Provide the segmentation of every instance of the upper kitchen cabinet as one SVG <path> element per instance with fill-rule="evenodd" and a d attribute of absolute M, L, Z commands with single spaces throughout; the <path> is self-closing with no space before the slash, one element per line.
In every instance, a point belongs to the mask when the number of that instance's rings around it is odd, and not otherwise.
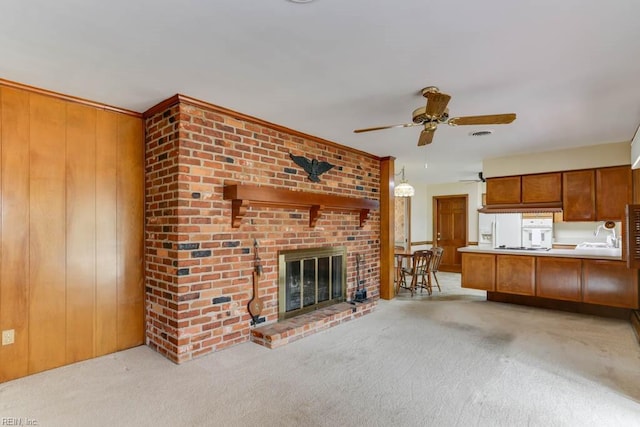
<path fill-rule="evenodd" d="M 525 211 L 535 209 L 552 211 L 562 207 L 563 213 L 563 221 L 623 221 L 625 216 L 625 208 L 632 200 L 632 172 L 629 165 L 592 169 L 491 178 L 486 179 L 486 207 L 482 211 L 517 209 Z"/>
<path fill-rule="evenodd" d="M 625 166 L 563 172 L 563 220 L 568 221 L 602 221 L 607 220 L 622 221 L 625 216 L 625 206 L 632 201 L 632 174 L 629 165 Z"/>
<path fill-rule="evenodd" d="M 632 200 L 632 172 L 630 166 L 619 166 L 621 167 L 602 168 L 596 170 L 596 220 L 600 221 L 609 220 L 614 220 L 622 221 L 625 217 L 625 208 Z"/>
<path fill-rule="evenodd" d="M 501 207 L 521 208 L 538 207 L 559 208 L 562 201 L 562 175 L 559 171 L 555 173 L 547 173 L 516 176 L 489 178 L 486 181 L 486 205 L 489 207 Z"/>
<path fill-rule="evenodd" d="M 562 174 L 559 172 L 555 173 L 550 173 L 527 175 L 523 175 L 521 179 L 522 187 L 522 203 L 528 204 L 562 202 Z"/>
<path fill-rule="evenodd" d="M 489 178 L 486 181 L 486 205 L 521 204 L 521 176 L 513 176 L 509 177 Z"/>
<path fill-rule="evenodd" d="M 562 175 L 563 187 L 563 221 L 593 221 L 596 219 L 595 210 L 595 201 L 596 197 L 595 188 L 595 170 L 581 170 L 577 171 L 564 172 Z"/>

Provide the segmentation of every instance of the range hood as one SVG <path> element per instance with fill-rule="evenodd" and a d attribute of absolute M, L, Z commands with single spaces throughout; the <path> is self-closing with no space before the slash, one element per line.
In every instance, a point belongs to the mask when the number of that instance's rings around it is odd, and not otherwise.
<path fill-rule="evenodd" d="M 562 212 L 562 203 L 558 202 L 559 203 L 549 203 L 505 204 L 500 204 L 484 206 L 477 211 L 481 213 L 545 213 Z"/>

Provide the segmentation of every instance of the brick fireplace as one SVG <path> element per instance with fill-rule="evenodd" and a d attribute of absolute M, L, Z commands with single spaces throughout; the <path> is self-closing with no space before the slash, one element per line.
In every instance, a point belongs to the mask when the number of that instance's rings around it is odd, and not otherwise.
<path fill-rule="evenodd" d="M 240 204 L 224 198 L 225 188 L 230 183 L 246 184 L 264 189 L 292 190 L 301 195 L 329 195 L 335 198 L 380 200 L 380 158 L 365 153 L 181 95 L 176 95 L 145 112 L 146 140 L 146 218 L 145 243 L 147 344 L 177 364 L 249 340 L 252 327 L 247 305 L 252 296 L 253 247 L 254 239 L 259 242 L 263 269 L 259 285 L 259 295 L 265 303 L 260 319 L 265 326 L 278 322 L 278 255 L 280 251 L 325 247 L 344 247 L 346 255 L 345 295 L 348 300 L 356 288 L 355 253 L 362 254 L 369 262 L 360 272 L 361 278 L 367 285 L 368 297 L 374 300 L 379 297 L 380 221 L 379 210 L 371 210 L 364 223 L 363 215 L 348 209 L 313 206 L 311 210 L 303 207 Z M 291 160 L 290 153 L 329 162 L 336 166 L 321 176 L 320 182 L 310 182 L 306 173 Z"/>

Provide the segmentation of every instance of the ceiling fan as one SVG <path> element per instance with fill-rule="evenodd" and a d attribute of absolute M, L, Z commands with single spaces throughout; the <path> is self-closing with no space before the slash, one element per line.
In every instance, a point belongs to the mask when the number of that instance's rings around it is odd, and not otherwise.
<path fill-rule="evenodd" d="M 460 182 L 486 182 L 486 180 L 483 175 L 483 173 L 481 170 L 479 173 L 478 171 L 477 178 L 475 179 L 464 179 L 458 181 Z"/>
<path fill-rule="evenodd" d="M 432 143 L 435 131 L 440 123 L 447 124 L 451 126 L 466 125 L 482 125 L 505 124 L 513 122 L 516 118 L 516 113 L 473 116 L 467 116 L 450 118 L 447 107 L 452 96 L 440 92 L 438 88 L 433 86 L 425 87 L 421 92 L 423 97 L 427 99 L 426 106 L 414 110 L 412 114 L 412 123 L 401 124 L 359 129 L 354 130 L 355 133 L 359 133 L 379 130 L 400 127 L 410 127 L 422 125 L 424 127 L 420 134 L 418 142 L 418 147 Z"/>

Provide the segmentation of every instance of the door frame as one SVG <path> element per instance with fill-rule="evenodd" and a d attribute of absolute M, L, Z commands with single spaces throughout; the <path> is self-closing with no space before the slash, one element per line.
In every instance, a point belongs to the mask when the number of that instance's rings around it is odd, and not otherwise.
<path fill-rule="evenodd" d="M 469 238 L 469 206 L 468 204 L 469 194 L 458 194 L 454 195 L 444 195 L 432 196 L 432 247 L 438 246 L 438 241 L 437 237 L 438 225 L 439 203 L 440 200 L 451 199 L 457 198 L 464 199 L 465 213 L 465 234 L 464 238 L 465 244 L 464 246 L 468 246 Z"/>
<path fill-rule="evenodd" d="M 403 225 L 405 236 L 405 241 L 402 243 L 406 250 L 410 250 L 411 246 L 411 197 L 406 197 L 408 198 L 404 198 L 404 217 L 405 221 Z M 398 244 L 395 234 L 395 227 L 394 230 L 394 246 Z M 395 198 L 395 204 L 399 198 Z M 397 216 L 395 221 L 397 224 Z M 394 204 L 394 210 L 396 207 Z"/>

